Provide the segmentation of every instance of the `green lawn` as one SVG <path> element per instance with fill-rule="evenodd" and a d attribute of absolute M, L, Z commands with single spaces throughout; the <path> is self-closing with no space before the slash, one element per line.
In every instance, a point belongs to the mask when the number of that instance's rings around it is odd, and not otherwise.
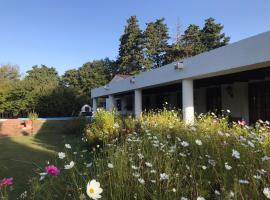
<path fill-rule="evenodd" d="M 7 177 L 14 177 L 14 185 L 12 194 L 11 199 L 16 199 L 17 195 L 24 191 L 28 184 L 31 177 L 35 175 L 37 167 L 44 168 L 48 160 L 55 159 L 56 153 L 59 151 L 63 151 L 64 143 L 69 143 L 78 138 L 73 135 L 66 135 L 61 133 L 65 132 L 69 122 L 45 122 L 41 127 L 37 135 L 33 136 L 24 136 L 4 138 L 0 138 L 0 179 Z"/>

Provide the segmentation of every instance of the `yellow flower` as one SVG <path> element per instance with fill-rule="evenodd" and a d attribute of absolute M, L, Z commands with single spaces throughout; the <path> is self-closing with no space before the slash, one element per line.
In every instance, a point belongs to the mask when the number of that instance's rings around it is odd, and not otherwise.
<path fill-rule="evenodd" d="M 89 181 L 87 185 L 87 189 L 86 192 L 89 197 L 94 200 L 96 200 L 100 198 L 101 198 L 101 197 L 100 193 L 101 194 L 103 190 L 100 186 L 100 183 L 95 180 L 90 180 L 92 181 Z"/>

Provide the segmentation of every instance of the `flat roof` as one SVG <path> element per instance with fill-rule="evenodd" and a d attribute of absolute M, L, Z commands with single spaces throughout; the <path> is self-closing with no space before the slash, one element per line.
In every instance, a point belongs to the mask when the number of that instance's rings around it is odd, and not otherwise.
<path fill-rule="evenodd" d="M 174 83 L 180 82 L 184 79 L 197 79 L 210 77 L 244 71 L 264 67 L 270 64 L 270 31 L 265 32 L 219 48 L 191 57 L 154 69 L 147 71 L 120 81 L 110 83 L 104 87 L 95 88 L 91 90 L 91 98 L 101 97 L 113 94 L 118 94 L 138 89 L 150 88 L 152 87 Z M 175 65 L 181 61 L 183 64 L 183 69 L 175 69 Z"/>

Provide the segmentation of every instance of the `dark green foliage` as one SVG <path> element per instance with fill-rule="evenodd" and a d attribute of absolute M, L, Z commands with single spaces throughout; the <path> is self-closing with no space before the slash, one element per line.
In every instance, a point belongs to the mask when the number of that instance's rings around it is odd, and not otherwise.
<path fill-rule="evenodd" d="M 101 86 L 107 83 L 115 75 L 116 71 L 115 63 L 107 58 L 103 60 L 97 60 L 83 64 L 83 66 L 78 69 L 79 70 L 74 69 L 66 71 L 62 78 L 61 84 L 66 87 L 71 88 L 73 88 L 77 90 L 79 94 L 89 96 L 89 94 L 90 90 L 96 87 Z"/>
<path fill-rule="evenodd" d="M 230 37 L 226 37 L 224 33 L 222 33 L 223 28 L 224 26 L 219 23 L 216 23 L 214 18 L 209 18 L 205 20 L 205 24 L 202 30 L 201 31 L 201 38 L 202 42 L 208 51 L 214 49 L 228 44 L 230 39 Z"/>
<path fill-rule="evenodd" d="M 147 63 L 146 67 L 149 68 L 153 68 L 160 67 L 164 64 L 165 60 L 165 54 L 167 51 L 169 46 L 168 45 L 168 38 L 169 40 L 168 30 L 167 26 L 164 21 L 164 18 L 160 18 L 162 19 L 158 19 L 154 22 L 151 22 L 147 24 L 147 28 L 144 32 L 144 44 Z"/>
<path fill-rule="evenodd" d="M 214 18 L 210 18 L 205 20 L 205 25 L 201 30 L 199 26 L 193 24 L 189 25 L 187 29 L 185 30 L 183 35 L 174 43 L 171 45 L 166 54 L 166 63 L 168 63 L 182 59 L 188 57 L 197 55 L 206 51 L 212 50 L 216 48 L 221 47 L 228 44 L 230 39 L 228 36 L 227 38 L 223 32 L 222 34 L 223 26 L 220 24 L 215 22 Z"/>
<path fill-rule="evenodd" d="M 143 45 L 143 41 L 142 32 L 138 24 L 138 20 L 136 16 L 132 16 L 127 20 L 127 24 L 125 28 L 124 33 L 121 37 L 120 40 L 119 55 L 117 63 L 119 64 L 119 73 L 124 74 L 135 74 L 142 69 L 142 68 L 144 64 Z"/>

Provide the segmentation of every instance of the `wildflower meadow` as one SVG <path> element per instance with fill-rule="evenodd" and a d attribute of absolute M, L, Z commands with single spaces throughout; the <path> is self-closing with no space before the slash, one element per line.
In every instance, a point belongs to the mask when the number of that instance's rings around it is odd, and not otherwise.
<path fill-rule="evenodd" d="M 69 199 L 85 200 L 90 199 L 125 200 L 129 199 L 178 200 L 232 199 L 270 199 L 270 138 L 268 122 L 259 121 L 253 126 L 248 126 L 242 122 L 229 122 L 226 114 L 218 117 L 213 113 L 197 116 L 196 121 L 193 125 L 187 125 L 182 121 L 180 112 L 173 110 L 164 109 L 157 112 L 144 113 L 140 119 L 135 119 L 131 117 L 121 117 L 115 112 L 97 111 L 94 121 L 86 126 L 83 133 L 79 144 L 67 144 L 63 146 L 63 150 L 55 155 L 55 159 L 40 167 L 36 175 L 25 188 L 25 191 L 17 199 L 36 199 L 40 200 Z M 1 192 L 0 199 L 8 199 L 9 189 L 15 180 L 11 178 L 4 178 L 0 183 Z"/>

